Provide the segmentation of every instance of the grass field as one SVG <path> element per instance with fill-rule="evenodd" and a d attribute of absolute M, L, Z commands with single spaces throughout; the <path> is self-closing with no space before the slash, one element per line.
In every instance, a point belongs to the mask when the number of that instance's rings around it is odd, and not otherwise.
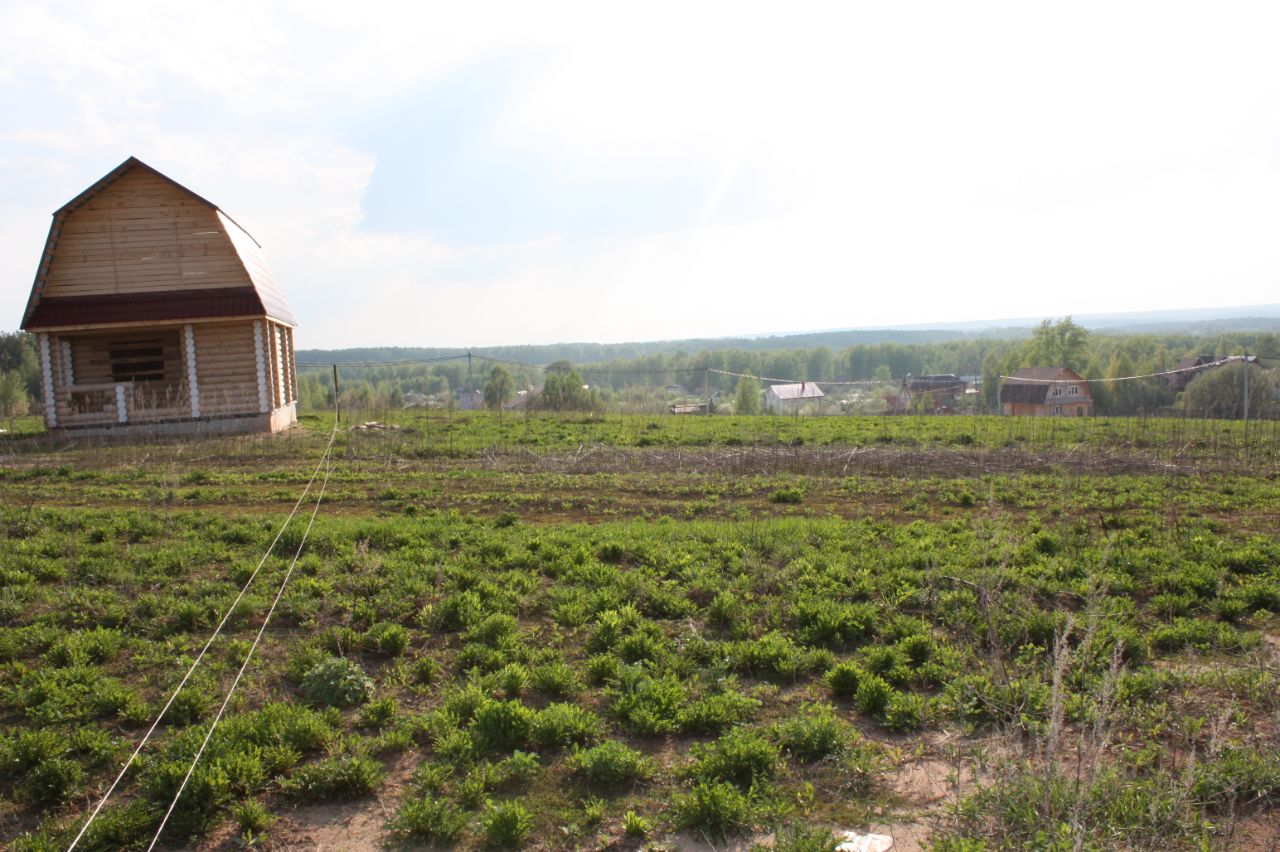
<path fill-rule="evenodd" d="M 975 418 L 599 418 L 362 412 L 389 428 L 338 430 L 323 502 L 284 595 L 162 838 L 172 848 L 358 848 L 685 848 L 701 841 L 746 848 L 773 832 L 776 849 L 831 850 L 830 829 L 875 829 L 939 849 L 1275 848 L 1280 810 L 1280 437 L 1273 423 Z M 23 850 L 65 849 L 253 571 L 321 459 L 333 419 L 310 415 L 287 436 L 132 443 L 53 441 L 30 425 L 0 437 L 0 844 Z M 311 505 L 304 505 L 79 849 L 146 848 L 252 643 L 302 538 Z"/>

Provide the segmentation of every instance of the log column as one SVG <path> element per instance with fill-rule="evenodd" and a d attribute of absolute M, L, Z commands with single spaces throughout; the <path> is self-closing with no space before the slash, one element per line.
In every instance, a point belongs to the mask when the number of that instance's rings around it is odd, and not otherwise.
<path fill-rule="evenodd" d="M 57 415 L 49 337 L 46 333 L 39 333 L 38 338 L 38 347 L 40 360 L 42 380 L 42 388 L 44 396 L 46 419 L 47 426 L 51 429 L 57 427 Z"/>
<path fill-rule="evenodd" d="M 266 347 L 264 337 L 265 331 L 263 321 L 254 321 L 254 339 L 257 379 L 258 386 L 259 408 L 261 413 L 268 413 L 270 409 L 269 391 L 267 379 Z"/>
<path fill-rule="evenodd" d="M 201 415 L 200 399 L 197 372 L 195 333 L 192 324 L 185 324 L 184 331 L 187 367 L 187 374 L 189 385 L 190 396 L 191 416 L 198 419 Z"/>

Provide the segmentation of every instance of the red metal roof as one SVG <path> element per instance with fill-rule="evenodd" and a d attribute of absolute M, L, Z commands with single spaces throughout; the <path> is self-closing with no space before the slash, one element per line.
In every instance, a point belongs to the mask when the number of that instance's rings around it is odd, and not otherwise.
<path fill-rule="evenodd" d="M 71 297 L 46 297 L 39 300 L 27 323 L 29 329 L 84 325 L 187 320 L 196 318 L 258 316 L 266 314 L 263 303 L 254 287 L 176 290 L 156 293 L 134 293 Z"/>

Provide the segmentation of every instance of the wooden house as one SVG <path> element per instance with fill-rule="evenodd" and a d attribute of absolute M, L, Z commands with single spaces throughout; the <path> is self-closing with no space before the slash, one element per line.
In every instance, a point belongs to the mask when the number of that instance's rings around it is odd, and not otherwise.
<path fill-rule="evenodd" d="M 899 414 L 918 412 L 943 414 L 954 411 L 965 393 L 966 387 L 965 381 L 952 374 L 908 376 L 903 380 L 899 394 L 890 400 L 890 413 Z"/>
<path fill-rule="evenodd" d="M 216 206 L 132 156 L 53 214 L 53 220 L 21 326 L 37 337 L 45 421 L 50 429 L 77 433 L 278 431 L 296 423 L 297 382 L 294 355 L 295 320 L 253 237 Z"/>
<path fill-rule="evenodd" d="M 1022 368 L 1005 381 L 1000 390 L 1001 412 L 1006 415 L 1023 416 L 1093 416 L 1095 412 L 1089 385 L 1079 374 L 1065 367 Z"/>
<path fill-rule="evenodd" d="M 765 410 L 774 414 L 793 414 L 810 413 L 820 410 L 821 402 L 825 395 L 817 385 L 811 382 L 802 382 L 798 383 L 770 384 L 765 394 Z"/>

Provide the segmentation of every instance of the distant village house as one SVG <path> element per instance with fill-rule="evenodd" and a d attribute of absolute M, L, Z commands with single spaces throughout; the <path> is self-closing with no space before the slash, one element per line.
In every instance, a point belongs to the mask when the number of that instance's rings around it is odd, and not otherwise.
<path fill-rule="evenodd" d="M 1079 374 L 1065 367 L 1023 368 L 1005 381 L 1000 390 L 1000 401 L 1003 414 L 1017 416 L 1094 416 L 1094 406 L 1089 386 Z"/>
<path fill-rule="evenodd" d="M 769 413 L 782 414 L 816 413 L 820 408 L 824 393 L 817 385 L 811 382 L 776 384 L 769 386 L 765 396 L 765 408 Z"/>
<path fill-rule="evenodd" d="M 87 434 L 141 432 L 241 432 L 282 430 L 296 422 L 297 384 L 294 344 L 295 320 L 253 237 L 216 205 L 132 157 L 56 211 L 20 327 L 36 336 L 45 420 L 49 430 Z"/>
<path fill-rule="evenodd" d="M 936 413 L 940 414 L 953 412 L 957 407 L 958 401 L 963 399 L 967 385 L 964 380 L 952 374 L 934 375 L 908 376 L 903 380 L 899 394 L 891 399 L 890 406 L 891 413 L 900 414 L 915 412 Z"/>

